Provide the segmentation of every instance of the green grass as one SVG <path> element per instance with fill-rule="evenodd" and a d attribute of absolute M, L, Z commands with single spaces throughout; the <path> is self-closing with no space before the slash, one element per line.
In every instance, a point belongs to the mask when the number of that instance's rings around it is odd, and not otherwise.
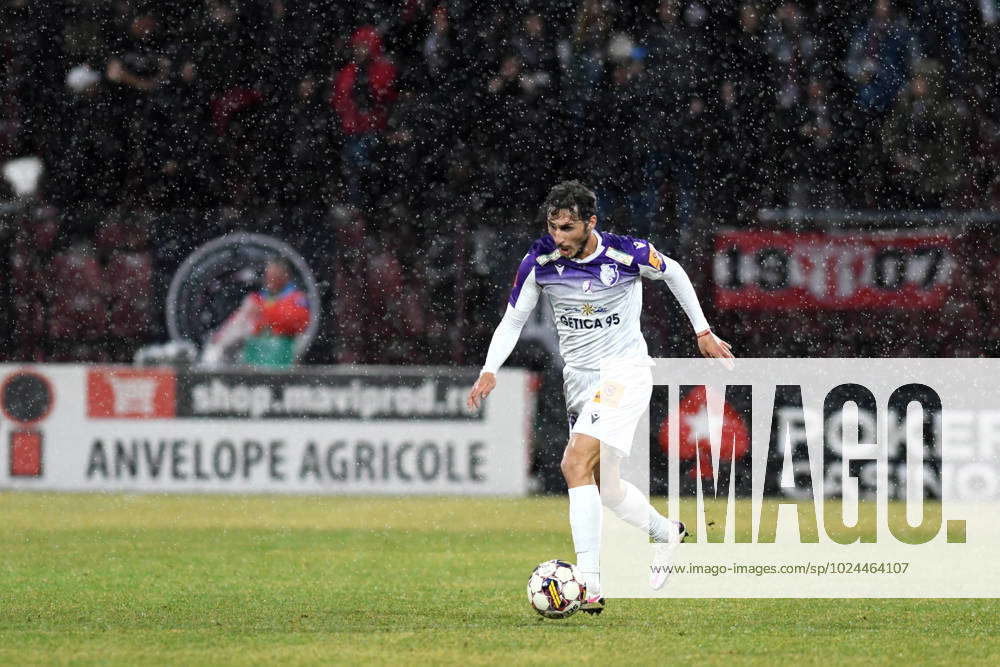
<path fill-rule="evenodd" d="M 149 496 L 0 493 L 0 664 L 64 663 L 85 664 L 271 664 L 275 663 L 538 664 L 701 664 L 792 661 L 799 663 L 1000 663 L 1000 604 L 990 600 L 613 600 L 602 617 L 578 615 L 564 621 L 545 621 L 529 610 L 522 589 L 532 566 L 551 557 L 572 557 L 564 498 L 500 499 Z"/>

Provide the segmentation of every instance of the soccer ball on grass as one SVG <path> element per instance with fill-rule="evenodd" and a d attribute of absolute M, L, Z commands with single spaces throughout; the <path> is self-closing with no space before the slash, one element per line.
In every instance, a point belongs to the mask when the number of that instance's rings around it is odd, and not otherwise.
<path fill-rule="evenodd" d="M 579 570 L 573 564 L 560 560 L 551 560 L 539 564 L 531 574 L 527 587 L 527 593 L 529 602 L 534 610 L 544 617 L 554 619 L 568 618 L 577 611 L 586 598 L 586 588 Z"/>

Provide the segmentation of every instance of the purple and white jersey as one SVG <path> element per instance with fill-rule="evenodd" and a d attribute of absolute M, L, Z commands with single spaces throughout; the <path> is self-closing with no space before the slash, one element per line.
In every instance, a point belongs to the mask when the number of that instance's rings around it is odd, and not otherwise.
<path fill-rule="evenodd" d="M 578 369 L 599 369 L 601 359 L 611 357 L 648 357 L 648 348 L 640 329 L 642 301 L 641 277 L 668 281 L 672 266 L 683 272 L 676 263 L 664 257 L 646 240 L 594 231 L 598 238 L 598 247 L 592 254 L 579 260 L 562 257 L 551 237 L 545 236 L 534 243 L 519 266 L 509 301 L 510 306 L 520 314 L 528 315 L 535 306 L 542 290 L 548 295 L 558 333 L 560 352 L 566 365 Z"/>

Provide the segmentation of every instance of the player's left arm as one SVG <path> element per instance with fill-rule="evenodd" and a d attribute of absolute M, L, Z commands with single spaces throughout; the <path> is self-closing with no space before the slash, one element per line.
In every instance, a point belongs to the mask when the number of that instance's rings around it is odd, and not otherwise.
<path fill-rule="evenodd" d="M 700 352 L 706 358 L 730 359 L 734 358 L 730 344 L 717 336 L 712 330 L 704 314 L 690 278 L 679 263 L 656 250 L 648 241 L 645 248 L 637 248 L 636 256 L 641 276 L 646 278 L 665 282 L 683 309 L 692 325 Z"/>

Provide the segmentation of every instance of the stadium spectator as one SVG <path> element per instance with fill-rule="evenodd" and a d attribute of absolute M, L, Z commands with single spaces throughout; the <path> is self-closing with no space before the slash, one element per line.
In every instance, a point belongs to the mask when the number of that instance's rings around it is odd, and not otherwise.
<path fill-rule="evenodd" d="M 166 77 L 156 92 L 155 108 L 158 126 L 154 137 L 148 147 L 150 169 L 154 170 L 151 186 L 152 201 L 159 207 L 170 210 L 186 206 L 209 207 L 213 203 L 212 183 L 216 180 L 212 168 L 211 144 L 207 139 L 211 136 L 209 112 L 209 94 L 190 52 L 178 50 L 170 60 Z"/>
<path fill-rule="evenodd" d="M 874 0 L 871 18 L 854 35 L 846 62 L 847 71 L 855 83 L 856 90 L 855 105 L 863 113 L 881 116 L 891 108 L 897 94 L 906 85 L 911 65 L 918 58 L 920 51 L 916 37 L 912 32 L 907 21 L 897 13 L 890 0 Z"/>
<path fill-rule="evenodd" d="M 577 121 L 583 120 L 587 106 L 592 102 L 603 72 L 605 51 L 611 28 L 611 17 L 602 0 L 581 0 L 578 6 L 569 42 L 569 47 L 567 56 L 569 73 L 566 94 L 568 98 L 568 111 L 571 117 Z"/>
<path fill-rule="evenodd" d="M 523 16 L 521 28 L 512 36 L 511 43 L 520 60 L 522 85 L 526 94 L 533 98 L 537 98 L 555 85 L 555 77 L 557 70 L 557 58 L 552 41 L 546 34 L 544 20 L 540 13 L 532 11 Z"/>
<path fill-rule="evenodd" d="M 339 118 L 342 131 L 345 136 L 343 150 L 343 164 L 349 200 L 356 206 L 370 203 L 366 193 L 368 184 L 376 167 L 371 159 L 371 154 L 386 129 L 391 106 L 398 94 L 395 87 L 396 67 L 383 55 L 381 38 L 374 26 L 362 26 L 355 31 L 350 41 L 352 51 L 351 60 L 335 75 L 330 102 Z"/>
<path fill-rule="evenodd" d="M 645 35 L 644 44 L 647 51 L 645 90 L 643 115 L 649 128 L 647 149 L 643 166 L 643 211 L 645 219 L 633 221 L 631 227 L 639 237 L 661 232 L 658 228 L 669 191 L 673 193 L 676 206 L 667 228 L 678 227 L 685 230 L 689 227 L 694 208 L 696 171 L 695 161 L 690 149 L 689 138 L 683 135 L 691 129 L 688 122 L 692 98 L 706 87 L 707 45 L 698 33 L 680 19 L 680 3 L 676 0 L 661 0 L 657 8 L 657 20 Z"/>
<path fill-rule="evenodd" d="M 335 130 L 332 116 L 325 102 L 317 80 L 312 75 L 308 74 L 299 81 L 295 97 L 287 109 L 287 116 L 280 130 L 284 140 L 279 144 L 285 147 L 284 163 L 278 168 L 282 189 L 282 201 L 287 204 L 309 204 L 330 200 L 339 186 L 338 171 L 335 166 L 339 157 L 337 147 L 341 136 Z"/>
<path fill-rule="evenodd" d="M 648 219 L 642 206 L 643 189 L 641 176 L 645 151 L 638 133 L 641 97 L 640 75 L 642 70 L 641 62 L 629 56 L 612 64 L 610 76 L 590 110 L 589 127 L 595 128 L 593 145 L 590 151 L 590 170 L 595 181 L 602 184 L 598 189 L 598 216 L 623 227 L 630 227 L 633 220 L 644 221 Z"/>
<path fill-rule="evenodd" d="M 900 201 L 905 207 L 934 209 L 953 205 L 965 178 L 967 148 L 965 144 L 967 129 L 964 125 L 965 110 L 945 96 L 942 66 L 937 61 L 925 60 L 919 62 L 907 89 L 902 93 L 884 125 L 882 141 L 883 149 L 894 169 L 890 180 L 899 188 Z"/>
<path fill-rule="evenodd" d="M 531 78 L 524 75 L 522 62 L 518 53 L 510 52 L 503 55 L 498 70 L 487 82 L 483 105 L 477 120 L 480 136 L 477 148 L 484 151 L 482 162 L 488 164 L 488 172 L 496 190 L 504 195 L 514 198 L 526 197 L 530 188 L 537 185 L 545 167 L 534 158 L 537 147 L 546 143 L 547 119 L 543 111 L 535 106 L 536 92 Z"/>
<path fill-rule="evenodd" d="M 960 16 L 962 9 L 961 4 L 956 0 L 914 0 L 914 24 L 920 42 L 924 49 L 924 56 L 939 61 L 947 72 L 945 83 L 950 94 L 958 93 L 966 82 L 966 40 Z"/>
<path fill-rule="evenodd" d="M 106 74 L 107 80 L 121 85 L 124 93 L 122 107 L 138 106 L 145 97 L 144 93 L 149 93 L 157 88 L 165 72 L 165 63 L 159 50 L 158 27 L 157 19 L 152 13 L 141 12 L 129 22 L 124 48 L 107 62 Z M 136 94 L 129 95 L 130 90 Z"/>
<path fill-rule="evenodd" d="M 169 74 L 170 62 L 164 51 L 164 37 L 160 19 L 150 11 L 141 11 L 125 18 L 126 26 L 121 44 L 107 63 L 105 73 L 114 101 L 111 108 L 117 116 L 115 120 L 123 129 L 130 162 L 126 176 L 126 186 L 140 195 L 151 187 L 158 167 L 156 151 L 149 148 L 158 145 L 170 130 L 171 118 L 166 114 L 159 93 Z"/>
<path fill-rule="evenodd" d="M 309 324 L 310 310 L 305 294 L 293 281 L 294 273 L 288 261 L 281 259 L 271 259 L 265 266 L 262 289 L 247 296 L 239 307 L 213 335 L 203 351 L 202 363 L 209 366 L 217 365 L 223 361 L 228 350 L 242 343 L 242 358 L 245 363 L 255 366 L 289 366 L 295 362 L 295 337 L 303 333 Z"/>
<path fill-rule="evenodd" d="M 803 100 L 811 71 L 814 69 L 815 41 L 806 26 L 806 17 L 797 2 L 783 2 L 772 16 L 766 39 L 766 47 L 773 64 L 770 69 L 775 73 L 775 87 L 777 107 L 782 110 L 792 107 Z"/>
<path fill-rule="evenodd" d="M 88 68 L 83 70 L 75 68 L 73 81 L 66 81 L 72 86 L 63 102 L 64 114 L 66 121 L 60 129 L 57 152 L 62 168 L 54 171 L 49 178 L 49 194 L 55 204 L 68 209 L 111 206 L 118 202 L 124 188 L 125 174 L 129 161 L 127 126 L 122 125 L 110 110 L 115 107 L 115 99 L 99 75 Z"/>
<path fill-rule="evenodd" d="M 734 188 L 733 192 L 752 210 L 761 205 L 761 192 L 769 171 L 769 134 L 771 127 L 771 110 L 775 100 L 774 78 L 771 61 L 766 50 L 759 6 L 752 3 L 743 3 L 739 9 L 739 27 L 728 40 L 727 49 L 731 56 L 723 60 L 721 75 L 723 79 L 719 92 L 722 103 L 719 108 L 726 124 L 719 129 L 716 158 L 729 167 L 722 173 L 729 174 Z M 708 187 L 715 186 L 710 180 Z"/>
<path fill-rule="evenodd" d="M 236 6 L 228 0 L 207 0 L 205 12 L 190 32 L 197 49 L 195 63 L 213 97 L 222 97 L 235 88 L 251 89 L 257 78 L 254 71 L 255 54 L 253 50 L 252 35 L 240 21 Z"/>
<path fill-rule="evenodd" d="M 828 97 L 828 84 L 824 79 L 814 78 L 808 82 L 805 99 L 786 114 L 789 132 L 792 136 L 786 155 L 788 167 L 786 175 L 790 190 L 786 204 L 793 207 L 810 208 L 836 207 L 842 204 L 841 196 L 838 184 L 840 176 L 840 137 L 835 116 L 835 110 Z"/>
<path fill-rule="evenodd" d="M 332 259 L 334 280 L 333 287 L 335 296 L 332 306 L 337 345 L 336 358 L 341 363 L 362 363 L 369 359 L 369 351 L 367 346 L 370 341 L 366 334 L 366 324 L 369 320 L 367 313 L 368 300 L 364 292 L 367 283 L 362 279 L 365 262 L 365 241 L 367 233 L 364 219 L 356 209 L 341 205 L 334 205 L 330 213 L 335 235 L 335 253 Z"/>
<path fill-rule="evenodd" d="M 723 75 L 727 80 L 739 83 L 739 87 L 745 92 L 741 95 L 744 111 L 755 111 L 755 117 L 762 116 L 773 102 L 773 83 L 772 62 L 768 55 L 765 44 L 764 31 L 761 24 L 760 11 L 756 4 L 746 3 L 739 7 L 739 28 L 730 39 L 727 49 L 731 56 L 722 61 Z"/>
<path fill-rule="evenodd" d="M 0 4 L 0 69 L 0 151 L 7 142 L 10 151 L 19 154 L 33 153 L 44 155 L 49 162 L 59 160 L 58 138 L 62 130 L 64 116 L 62 112 L 63 86 L 69 60 L 65 47 L 64 17 L 67 9 L 57 2 L 31 2 L 27 0 L 10 0 Z"/>
<path fill-rule="evenodd" d="M 728 78 L 723 78 L 710 109 L 708 119 L 712 144 L 710 149 L 713 159 L 706 161 L 704 175 L 705 199 L 715 203 L 712 207 L 723 219 L 735 220 L 741 217 L 742 207 L 736 202 L 752 202 L 758 182 L 750 176 L 750 170 L 758 168 L 760 164 L 754 153 L 747 154 L 757 145 L 752 134 L 752 125 L 746 121 L 746 113 L 738 98 L 738 84 Z"/>
<path fill-rule="evenodd" d="M 487 86 L 488 92 L 500 99 L 510 98 L 514 99 L 519 98 L 527 91 L 522 76 L 523 63 L 517 54 L 511 53 L 503 57 L 498 71 L 489 81 Z"/>
<path fill-rule="evenodd" d="M 428 192 L 444 185 L 447 179 L 448 170 L 460 161 L 460 154 L 449 140 L 454 129 L 451 115 L 443 112 L 438 93 L 418 94 L 410 90 L 402 90 L 389 117 L 384 141 L 380 145 L 377 153 L 384 177 L 384 190 L 410 205 L 419 205 Z"/>
<path fill-rule="evenodd" d="M 454 60 L 458 57 L 453 44 L 453 35 L 446 5 L 442 4 L 433 9 L 431 24 L 422 47 L 423 62 L 426 68 L 426 75 L 431 85 L 439 84 L 447 80 L 450 72 L 455 66 Z"/>

